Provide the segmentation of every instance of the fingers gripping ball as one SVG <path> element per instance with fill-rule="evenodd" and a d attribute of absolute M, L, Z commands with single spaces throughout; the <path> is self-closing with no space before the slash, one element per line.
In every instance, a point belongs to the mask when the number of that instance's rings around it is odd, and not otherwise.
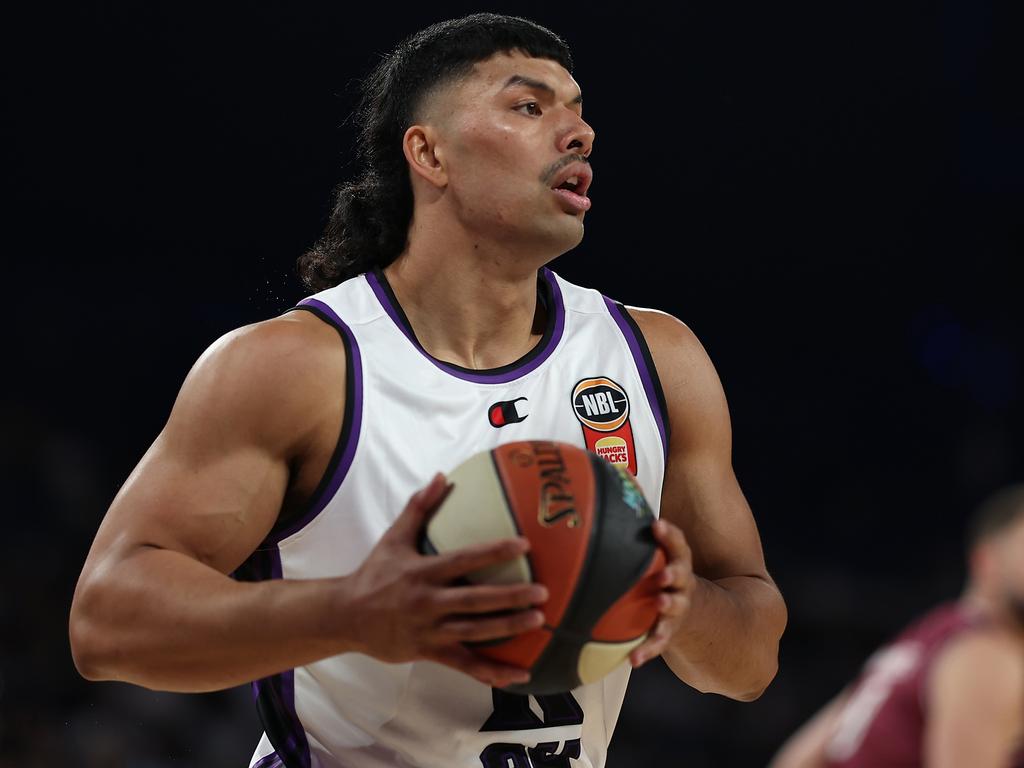
<path fill-rule="evenodd" d="M 651 531 L 654 515 L 630 473 L 585 450 L 569 444 L 546 441 L 513 442 L 472 456 L 448 475 L 454 489 L 428 523 L 423 540 L 423 551 L 438 553 L 521 534 L 530 540 L 531 550 L 521 557 L 470 573 L 469 582 L 480 584 L 544 583 L 551 597 L 542 607 L 546 619 L 543 626 L 510 638 L 473 645 L 478 653 L 531 671 L 530 682 L 508 688 L 517 693 L 545 694 L 566 691 L 602 678 L 626 659 L 629 652 L 644 640 L 658 618 L 656 576 L 666 561 Z"/>

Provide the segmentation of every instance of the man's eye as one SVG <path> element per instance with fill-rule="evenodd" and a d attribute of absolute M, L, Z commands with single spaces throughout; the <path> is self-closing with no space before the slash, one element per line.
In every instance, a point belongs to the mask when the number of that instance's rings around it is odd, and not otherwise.
<path fill-rule="evenodd" d="M 527 114 L 533 116 L 538 116 L 542 114 L 539 104 L 536 102 L 528 102 L 515 108 Z"/>

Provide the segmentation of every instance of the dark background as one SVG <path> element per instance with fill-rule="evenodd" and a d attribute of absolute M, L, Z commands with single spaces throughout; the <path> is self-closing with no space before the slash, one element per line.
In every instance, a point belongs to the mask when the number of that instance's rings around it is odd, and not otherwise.
<path fill-rule="evenodd" d="M 293 260 L 320 234 L 332 187 L 351 172 L 352 132 L 343 122 L 353 104 L 356 80 L 400 38 L 435 20 L 486 8 L 528 15 L 565 35 L 574 50 L 588 120 L 596 129 L 594 205 L 583 246 L 555 262 L 556 271 L 629 303 L 665 309 L 690 323 L 716 361 L 732 406 L 737 472 L 760 524 L 769 565 L 791 609 L 779 676 L 760 701 L 744 705 L 684 688 L 658 662 L 636 673 L 613 744 L 611 766 L 762 766 L 785 737 L 850 678 L 869 651 L 912 616 L 961 588 L 964 517 L 988 491 L 1022 476 L 1024 324 L 1020 283 L 1010 275 L 1021 257 L 1024 178 L 1021 13 L 1007 4 L 951 2 L 821 3 L 547 4 L 372 6 L 275 4 L 229 10 L 166 3 L 45 6 L 8 13 L 4 25 L 4 285 L 14 329 L 6 336 L 1 455 L 7 497 L 0 605 L 0 766 L 243 766 L 261 732 L 247 691 L 184 697 L 79 680 L 70 659 L 65 627 L 72 590 L 96 527 L 116 490 L 162 426 L 184 374 L 205 347 L 231 328 L 277 314 L 301 297 Z"/>

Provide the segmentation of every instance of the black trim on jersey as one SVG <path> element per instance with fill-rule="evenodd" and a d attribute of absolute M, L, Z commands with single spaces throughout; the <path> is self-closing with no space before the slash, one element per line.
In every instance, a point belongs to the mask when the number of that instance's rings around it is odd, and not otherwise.
<path fill-rule="evenodd" d="M 268 738 L 284 768 L 303 768 L 305 761 L 300 747 L 289 748 L 295 732 L 304 733 L 304 729 L 298 721 L 293 722 L 283 713 L 289 711 L 284 702 L 284 695 L 280 676 L 276 676 L 264 680 L 256 700 L 257 712 Z"/>
<path fill-rule="evenodd" d="M 464 373 L 476 375 L 498 375 L 510 372 L 527 364 L 546 351 L 557 324 L 556 309 L 551 287 L 547 280 L 538 271 L 538 301 L 547 311 L 546 324 L 542 337 L 536 345 L 519 359 L 500 367 L 487 369 L 476 369 L 464 367 L 432 356 L 424 349 L 417 336 L 383 271 L 378 266 L 373 271 L 399 317 L 401 325 L 423 354 L 443 366 Z"/>
<path fill-rule="evenodd" d="M 345 389 L 345 404 L 339 437 L 325 470 L 314 491 L 307 500 L 297 511 L 285 518 L 279 518 L 268 535 L 268 540 L 275 540 L 278 535 L 287 530 L 296 522 L 306 517 L 321 500 L 335 473 L 341 458 L 352 436 L 352 426 L 355 403 L 355 375 L 352 364 L 352 354 L 351 343 L 344 329 L 335 324 L 331 318 L 317 307 L 298 305 L 287 311 L 305 311 L 311 313 L 336 330 L 342 340 L 346 362 Z"/>
<path fill-rule="evenodd" d="M 252 682 L 257 712 L 262 726 L 282 765 L 286 768 L 309 768 L 303 750 L 305 733 L 293 706 L 289 707 L 285 690 L 284 675 L 294 673 L 293 669 Z M 238 581 L 255 582 L 275 579 L 275 558 L 279 556 L 279 551 L 274 547 L 256 549 L 231 576 Z"/>
<path fill-rule="evenodd" d="M 671 425 L 666 401 L 659 375 L 652 356 L 645 338 L 638 324 L 623 303 L 614 302 L 624 319 L 633 331 L 636 338 L 653 383 L 658 404 L 665 426 L 666 452 L 671 439 Z"/>

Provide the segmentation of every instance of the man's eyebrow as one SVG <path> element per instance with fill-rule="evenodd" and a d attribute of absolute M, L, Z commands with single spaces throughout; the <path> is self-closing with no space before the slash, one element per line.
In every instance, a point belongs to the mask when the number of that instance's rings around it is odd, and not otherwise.
<path fill-rule="evenodd" d="M 520 75 L 513 75 L 504 83 L 503 90 L 517 86 L 523 86 L 540 90 L 545 91 L 553 97 L 555 96 L 555 89 L 547 83 L 535 79 Z M 572 100 L 571 104 L 582 104 L 583 98 L 581 92 L 576 98 Z"/>

